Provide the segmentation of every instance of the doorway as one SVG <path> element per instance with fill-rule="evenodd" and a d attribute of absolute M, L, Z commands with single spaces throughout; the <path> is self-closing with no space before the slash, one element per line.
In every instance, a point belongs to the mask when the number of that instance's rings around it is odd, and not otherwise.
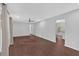
<path fill-rule="evenodd" d="M 61 46 L 65 44 L 65 19 L 58 19 L 60 20 L 56 20 L 56 41 L 57 45 L 61 45 Z"/>

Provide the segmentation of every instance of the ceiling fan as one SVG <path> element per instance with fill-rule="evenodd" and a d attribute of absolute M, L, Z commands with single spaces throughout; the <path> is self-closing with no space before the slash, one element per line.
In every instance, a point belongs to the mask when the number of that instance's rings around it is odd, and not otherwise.
<path fill-rule="evenodd" d="M 29 19 L 29 23 L 34 22 L 33 19 L 32 21 L 30 17 Z"/>

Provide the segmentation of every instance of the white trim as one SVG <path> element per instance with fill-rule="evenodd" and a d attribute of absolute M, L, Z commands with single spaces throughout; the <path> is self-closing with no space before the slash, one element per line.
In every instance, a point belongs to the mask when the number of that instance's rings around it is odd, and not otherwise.
<path fill-rule="evenodd" d="M 39 22 L 50 19 L 58 17 L 62 15 L 67 15 L 65 14 L 71 13 L 75 11 L 79 10 L 79 8 L 76 9 L 72 10 L 71 10 L 67 12 L 57 15 L 53 17 L 44 18 L 44 19 L 34 22 L 35 23 Z"/>
<path fill-rule="evenodd" d="M 52 40 L 49 38 L 42 37 L 41 35 L 32 34 L 38 37 L 40 37 L 52 42 L 56 43 L 56 41 Z"/>
<path fill-rule="evenodd" d="M 13 37 L 25 36 L 30 36 L 30 34 L 25 34 L 27 35 L 23 34 L 25 35 L 13 35 Z"/>
<path fill-rule="evenodd" d="M 65 45 L 65 46 L 73 49 L 79 51 L 79 49 L 78 49 L 74 47 L 68 46 L 70 45 Z"/>

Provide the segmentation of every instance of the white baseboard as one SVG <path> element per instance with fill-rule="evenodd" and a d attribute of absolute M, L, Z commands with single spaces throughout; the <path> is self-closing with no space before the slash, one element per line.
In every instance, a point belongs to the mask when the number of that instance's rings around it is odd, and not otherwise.
<path fill-rule="evenodd" d="M 33 34 L 34 35 L 45 39 L 53 42 L 57 42 L 56 41 L 49 39 L 51 38 L 46 38 L 42 36 Z"/>
<path fill-rule="evenodd" d="M 68 45 L 65 44 L 65 46 L 73 49 L 79 51 L 79 49 L 74 47 L 72 47 Z"/>
<path fill-rule="evenodd" d="M 33 35 L 43 38 L 47 40 L 49 39 L 49 41 L 55 42 L 55 43 L 57 42 L 48 38 L 42 37 L 43 36 L 33 34 Z M 79 51 L 79 49 L 74 47 L 68 46 L 70 45 L 65 44 L 65 46 L 73 49 Z"/>
<path fill-rule="evenodd" d="M 13 37 L 24 36 L 29 36 L 31 34 L 26 34 L 22 35 L 13 35 Z"/>

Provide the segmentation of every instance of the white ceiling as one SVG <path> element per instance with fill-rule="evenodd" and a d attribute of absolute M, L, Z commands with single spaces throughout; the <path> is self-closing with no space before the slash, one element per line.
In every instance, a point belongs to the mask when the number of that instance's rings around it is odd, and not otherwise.
<path fill-rule="evenodd" d="M 7 6 L 9 11 L 11 15 L 15 21 L 19 21 L 28 22 L 29 18 L 30 18 L 35 21 L 43 20 L 44 19 L 48 18 L 53 17 L 60 14 L 65 13 L 72 10 L 79 8 L 79 5 L 75 3 L 8 3 Z"/>

